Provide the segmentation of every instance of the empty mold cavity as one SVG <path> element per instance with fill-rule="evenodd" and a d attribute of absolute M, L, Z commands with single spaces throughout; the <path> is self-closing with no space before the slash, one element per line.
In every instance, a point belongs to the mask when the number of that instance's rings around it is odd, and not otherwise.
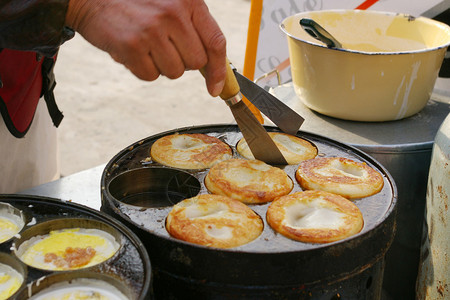
<path fill-rule="evenodd" d="M 197 195 L 201 188 L 200 182 L 195 177 L 188 173 L 179 170 L 166 168 L 141 168 L 124 172 L 112 179 L 108 186 L 108 191 L 112 197 L 121 202 L 126 204 L 148 208 L 151 207 L 155 208 L 171 206 L 185 199 L 193 197 Z"/>

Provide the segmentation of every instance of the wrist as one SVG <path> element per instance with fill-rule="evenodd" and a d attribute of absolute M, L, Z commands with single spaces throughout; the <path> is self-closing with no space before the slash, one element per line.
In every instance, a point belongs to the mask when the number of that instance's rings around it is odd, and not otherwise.
<path fill-rule="evenodd" d="M 91 15 L 94 15 L 99 9 L 101 1 L 95 0 L 69 0 L 69 3 L 65 21 L 65 25 L 75 30 L 75 31 L 79 31 L 84 25 Z"/>

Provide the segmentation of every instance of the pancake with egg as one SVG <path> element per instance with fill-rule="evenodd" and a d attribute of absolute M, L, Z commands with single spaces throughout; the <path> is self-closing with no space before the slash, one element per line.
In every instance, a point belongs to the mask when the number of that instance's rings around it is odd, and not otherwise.
<path fill-rule="evenodd" d="M 25 263 L 30 266 L 41 269 L 50 270 L 71 270 L 84 268 L 99 264 L 111 258 L 119 249 L 120 245 L 110 233 L 97 229 L 69 228 L 65 229 L 55 230 L 45 235 L 36 236 L 22 243 L 17 250 L 17 256 Z"/>
<path fill-rule="evenodd" d="M 302 161 L 313 158 L 317 155 L 318 152 L 316 147 L 308 141 L 307 141 L 296 136 L 283 133 L 279 132 L 268 132 L 269 136 L 271 137 L 278 148 L 279 149 L 289 165 L 297 164 Z M 248 159 L 255 159 L 244 137 L 238 143 L 236 147 L 239 154 Z"/>
<path fill-rule="evenodd" d="M 232 157 L 232 151 L 230 147 L 219 139 L 205 134 L 172 134 L 160 138 L 153 143 L 150 152 L 151 158 L 155 161 L 163 165 L 183 169 L 203 169 L 208 168 L 221 161 L 228 159 Z"/>
<path fill-rule="evenodd" d="M 24 218 L 22 213 L 20 210 L 9 204 L 0 202 L 0 244 L 9 241 L 10 239 L 21 231 L 25 224 Z"/>
<path fill-rule="evenodd" d="M 281 197 L 271 203 L 267 211 L 266 216 L 267 221 L 274 230 L 291 239 L 302 242 L 319 243 L 327 243 L 341 240 L 356 234 L 362 230 L 364 222 L 362 214 L 357 206 L 347 199 L 341 196 L 327 192 L 310 190 L 310 191 L 297 192 L 292 194 Z"/>
<path fill-rule="evenodd" d="M 0 299 L 7 299 L 17 292 L 21 286 L 24 280 L 23 276 L 16 270 L 10 266 L 2 263 L 0 263 Z"/>
<path fill-rule="evenodd" d="M 366 197 L 378 193 L 383 187 L 384 183 L 383 176 L 373 168 L 364 163 L 354 161 L 350 159 L 341 157 L 321 157 L 301 162 L 296 172 L 296 178 L 303 189 L 314 190 L 319 190 L 326 191 L 340 195 L 350 199 Z"/>
<path fill-rule="evenodd" d="M 283 169 L 271 166 L 259 160 L 235 159 L 231 159 L 219 163 L 212 167 L 205 178 L 205 185 L 210 192 L 214 194 L 223 195 L 248 204 L 256 204 L 269 202 L 280 196 L 288 194 L 293 189 L 293 182 Z"/>
<path fill-rule="evenodd" d="M 12 218 L 9 216 L 4 216 L 0 215 L 0 243 L 2 243 L 9 240 L 15 235 L 20 232 L 24 225 L 24 223 L 21 219 L 17 218 Z"/>
<path fill-rule="evenodd" d="M 178 239 L 193 243 L 210 247 L 223 248 L 231 248 L 246 244 L 255 239 L 260 235 L 263 229 L 263 223 L 260 217 L 246 205 L 240 202 L 224 196 L 207 194 L 203 194 L 198 196 L 181 201 L 174 206 L 166 218 L 166 228 L 170 235 Z"/>

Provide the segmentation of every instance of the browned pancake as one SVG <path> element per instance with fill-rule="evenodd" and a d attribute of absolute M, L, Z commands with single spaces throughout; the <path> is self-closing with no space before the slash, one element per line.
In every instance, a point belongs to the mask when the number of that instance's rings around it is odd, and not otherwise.
<path fill-rule="evenodd" d="M 263 229 L 263 223 L 260 217 L 246 205 L 240 202 L 224 196 L 207 194 L 203 194 L 195 197 L 184 200 L 175 205 L 167 217 L 166 222 L 166 227 L 169 233 L 174 237 L 192 243 L 211 247 L 222 248 L 231 248 L 246 244 L 259 236 Z"/>
<path fill-rule="evenodd" d="M 245 203 L 263 203 L 271 201 L 280 196 L 288 194 L 293 189 L 293 182 L 284 171 L 276 167 L 271 166 L 259 160 L 235 159 L 231 159 L 219 163 L 211 168 L 205 179 L 205 184 L 208 190 L 212 193 L 227 196 Z"/>
<path fill-rule="evenodd" d="M 266 215 L 267 221 L 272 228 L 276 231 L 291 239 L 303 242 L 320 243 L 327 243 L 337 241 L 351 236 L 361 231 L 364 223 L 362 214 L 356 205 L 342 196 L 322 191 L 312 191 L 307 191 L 299 192 L 281 197 L 272 202 L 269 207 Z"/>
<path fill-rule="evenodd" d="M 313 158 L 317 155 L 317 148 L 309 142 L 296 136 L 278 132 L 268 132 L 269 135 L 273 140 L 276 145 L 279 149 L 286 160 L 290 165 L 297 164 L 302 161 Z M 248 159 L 255 159 L 247 143 L 244 138 L 238 142 L 237 147 L 237 151 L 244 157 Z"/>
<path fill-rule="evenodd" d="M 384 183 L 382 175 L 378 172 L 364 163 L 357 162 L 343 157 L 324 157 L 322 158 L 316 158 L 309 160 L 303 161 L 296 172 L 296 178 L 303 189 L 328 191 L 345 197 L 350 199 L 366 197 L 379 192 L 383 187 Z"/>
<path fill-rule="evenodd" d="M 221 161 L 232 157 L 232 150 L 228 145 L 217 138 L 204 134 L 174 134 L 165 136 L 159 139 L 152 145 L 150 153 L 153 160 L 164 165 L 184 169 L 203 169 L 208 168 Z"/>

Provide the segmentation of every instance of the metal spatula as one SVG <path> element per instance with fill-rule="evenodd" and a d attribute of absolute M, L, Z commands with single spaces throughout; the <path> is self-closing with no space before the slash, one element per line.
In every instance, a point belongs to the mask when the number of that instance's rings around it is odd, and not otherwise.
<path fill-rule="evenodd" d="M 262 88 L 255 83 L 239 73 L 235 69 L 234 71 L 235 75 L 241 90 L 242 94 L 277 126 L 284 132 L 295 136 L 305 119 L 281 101 L 267 91 Z"/>
<path fill-rule="evenodd" d="M 227 63 L 227 75 L 224 88 L 219 96 L 221 97 L 230 108 L 237 123 L 251 151 L 256 159 L 260 160 L 273 165 L 287 165 L 287 162 L 277 147 L 264 128 L 259 122 L 250 110 L 242 100 L 242 95 L 240 91 L 240 87 L 237 81 L 233 71 L 229 63 Z"/>

